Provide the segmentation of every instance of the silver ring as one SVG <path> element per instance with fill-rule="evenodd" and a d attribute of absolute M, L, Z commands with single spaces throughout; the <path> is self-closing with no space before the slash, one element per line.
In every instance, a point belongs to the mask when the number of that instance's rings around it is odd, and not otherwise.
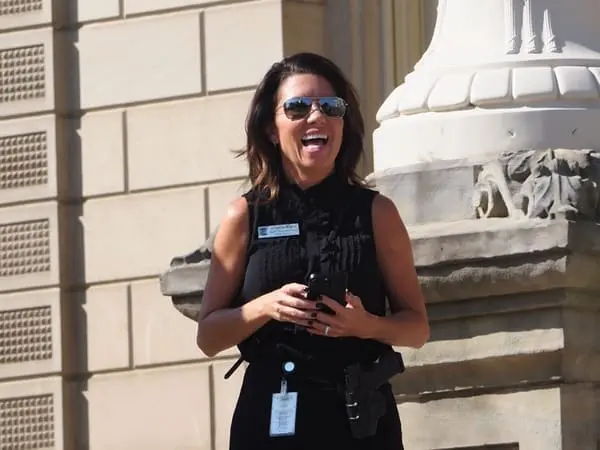
<path fill-rule="evenodd" d="M 329 326 L 326 326 L 324 333 L 326 336 L 328 335 L 330 328 Z"/>

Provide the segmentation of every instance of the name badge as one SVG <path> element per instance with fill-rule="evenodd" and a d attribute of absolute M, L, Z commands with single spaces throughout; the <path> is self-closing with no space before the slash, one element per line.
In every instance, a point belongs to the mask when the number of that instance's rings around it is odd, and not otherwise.
<path fill-rule="evenodd" d="M 297 236 L 300 234 L 299 224 L 295 223 L 293 224 L 284 224 L 278 225 L 262 226 L 258 227 L 258 238 L 261 239 L 282 237 Z"/>
<path fill-rule="evenodd" d="M 295 430 L 298 392 L 287 392 L 287 384 L 284 379 L 281 386 L 281 392 L 273 394 L 272 403 L 270 425 L 270 437 L 287 436 L 295 435 Z"/>

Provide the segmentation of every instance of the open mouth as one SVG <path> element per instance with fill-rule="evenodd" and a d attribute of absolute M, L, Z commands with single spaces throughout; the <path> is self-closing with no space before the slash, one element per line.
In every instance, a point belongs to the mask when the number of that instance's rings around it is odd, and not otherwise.
<path fill-rule="evenodd" d="M 302 144 L 305 146 L 321 146 L 325 145 L 328 141 L 329 137 L 323 134 L 312 134 L 306 136 L 302 138 Z"/>

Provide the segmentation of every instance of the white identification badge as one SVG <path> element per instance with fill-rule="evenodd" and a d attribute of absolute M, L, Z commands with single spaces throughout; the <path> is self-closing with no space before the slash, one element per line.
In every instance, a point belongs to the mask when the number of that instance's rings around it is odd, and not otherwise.
<path fill-rule="evenodd" d="M 290 436 L 295 434 L 297 404 L 298 392 L 287 392 L 287 384 L 284 378 L 281 385 L 281 392 L 273 394 L 270 425 L 270 436 L 274 437 L 281 436 Z"/>
<path fill-rule="evenodd" d="M 287 224 L 264 226 L 258 226 L 258 239 L 274 238 L 281 237 L 298 236 L 300 233 L 299 224 L 296 223 L 292 224 Z"/>

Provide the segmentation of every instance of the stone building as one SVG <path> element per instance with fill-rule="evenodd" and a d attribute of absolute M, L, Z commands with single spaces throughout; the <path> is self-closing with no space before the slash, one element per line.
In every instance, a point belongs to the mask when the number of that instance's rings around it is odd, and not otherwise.
<path fill-rule="evenodd" d="M 253 88 L 271 62 L 303 49 L 323 53 L 339 63 L 359 89 L 368 128 L 368 157 L 363 167 L 395 201 L 408 224 L 432 320 L 433 338 L 421 351 L 405 353 L 409 371 L 394 381 L 408 449 L 591 450 L 600 445 L 598 379 L 598 231 L 598 164 L 599 124 L 600 36 L 596 23 L 600 10 L 595 0 L 361 0 L 359 0 L 0 0 L 0 450 L 24 449 L 225 450 L 229 423 L 242 371 L 226 382 L 222 376 L 236 358 L 236 351 L 207 360 L 195 346 L 195 323 L 177 312 L 159 289 L 159 277 L 172 257 L 200 246 L 218 223 L 228 201 L 239 193 L 245 166 L 230 152 L 243 146 L 244 119 Z"/>

